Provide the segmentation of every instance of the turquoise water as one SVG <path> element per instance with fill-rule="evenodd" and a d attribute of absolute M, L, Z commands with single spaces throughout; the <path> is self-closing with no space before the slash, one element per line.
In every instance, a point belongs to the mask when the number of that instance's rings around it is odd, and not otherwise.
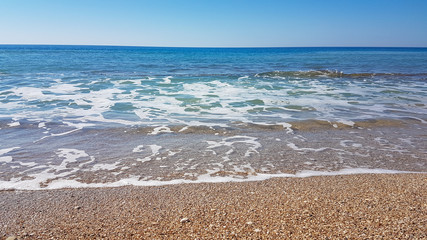
<path fill-rule="evenodd" d="M 50 46 L 0 46 L 0 97 L 0 119 L 45 121 L 62 123 L 65 119 L 76 124 L 89 122 L 98 126 L 114 123 L 132 125 L 173 124 L 226 125 L 231 121 L 255 122 L 272 124 L 301 119 L 317 119 L 349 121 L 372 118 L 425 117 L 426 111 L 422 104 L 426 102 L 427 50 L 408 48 L 279 48 L 251 49 L 165 48 Z M 405 113 L 392 113 L 395 109 Z"/>
<path fill-rule="evenodd" d="M 86 184 L 107 183 L 120 185 L 127 181 L 140 184 L 200 179 L 207 176 L 231 180 L 255 176 L 311 171 L 334 172 L 345 169 L 376 168 L 396 170 L 425 171 L 425 125 L 427 118 L 427 48 L 171 48 L 80 46 L 28 46 L 0 45 L 0 180 L 4 188 L 36 189 L 53 181 L 75 181 Z M 333 160 L 321 164 L 316 158 Z M 375 144 L 384 144 L 381 151 L 376 149 Z M 307 158 L 311 148 L 315 154 Z M 355 131 L 362 136 L 351 137 Z M 309 129 L 324 129 L 314 133 Z M 395 142 L 396 136 L 401 136 L 402 140 Z M 398 159 L 413 159 L 405 163 Z M 374 161 L 369 161 L 373 155 L 378 156 Z M 365 146 L 361 152 L 355 148 Z M 279 155 L 282 150 L 288 155 Z"/>

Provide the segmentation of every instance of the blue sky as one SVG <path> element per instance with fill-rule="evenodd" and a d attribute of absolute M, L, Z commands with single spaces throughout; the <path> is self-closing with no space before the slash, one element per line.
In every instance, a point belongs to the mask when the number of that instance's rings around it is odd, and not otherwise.
<path fill-rule="evenodd" d="M 427 0 L 255 0 L 97 0 L 0 0 L 0 44 L 69 44 L 102 45 L 163 46 L 202 47 L 281 47 L 304 46 L 390 46 L 427 47 Z"/>

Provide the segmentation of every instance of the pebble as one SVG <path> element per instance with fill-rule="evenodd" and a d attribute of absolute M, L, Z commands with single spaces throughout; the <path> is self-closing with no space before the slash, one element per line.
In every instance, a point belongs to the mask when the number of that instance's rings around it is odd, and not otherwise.
<path fill-rule="evenodd" d="M 257 232 L 261 232 L 261 230 L 257 228 L 258 229 L 254 229 L 254 232 L 259 233 Z"/>
<path fill-rule="evenodd" d="M 77 210 L 81 209 L 81 206 L 76 206 L 73 208 Z"/>
<path fill-rule="evenodd" d="M 191 221 L 187 218 L 183 218 L 179 221 L 182 223 L 186 223 Z"/>
<path fill-rule="evenodd" d="M 17 237 L 13 236 L 9 236 L 11 237 L 7 237 L 6 240 L 17 240 Z"/>
<path fill-rule="evenodd" d="M 252 225 L 254 223 L 251 221 L 246 222 L 247 225 Z"/>

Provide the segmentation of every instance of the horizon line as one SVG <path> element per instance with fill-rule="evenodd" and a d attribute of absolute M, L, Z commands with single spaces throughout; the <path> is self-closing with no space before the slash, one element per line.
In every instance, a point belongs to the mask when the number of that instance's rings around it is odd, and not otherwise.
<path fill-rule="evenodd" d="M 219 48 L 217 49 L 224 48 L 427 48 L 427 46 L 161 46 L 139 45 L 125 45 L 103 44 L 45 44 L 41 44 L 35 43 L 37 44 L 28 43 L 21 44 L 9 43 L 0 43 L 0 46 L 6 46 L 4 45 L 11 46 L 84 46 L 91 47 L 89 46 L 96 47 L 133 47 L 138 48 L 136 47 L 145 48 Z"/>

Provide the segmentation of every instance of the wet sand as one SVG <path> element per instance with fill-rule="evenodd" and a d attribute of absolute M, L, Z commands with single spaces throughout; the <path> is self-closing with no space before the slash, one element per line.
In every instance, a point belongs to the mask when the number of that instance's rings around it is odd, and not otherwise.
<path fill-rule="evenodd" d="M 307 178 L 280 178 L 257 182 L 184 184 L 153 187 L 133 187 L 78 189 L 66 189 L 42 191 L 0 191 L 0 240 L 14 235 L 18 239 L 193 239 L 315 239 L 427 239 L 427 174 L 367 174 L 361 175 L 313 177 Z"/>

